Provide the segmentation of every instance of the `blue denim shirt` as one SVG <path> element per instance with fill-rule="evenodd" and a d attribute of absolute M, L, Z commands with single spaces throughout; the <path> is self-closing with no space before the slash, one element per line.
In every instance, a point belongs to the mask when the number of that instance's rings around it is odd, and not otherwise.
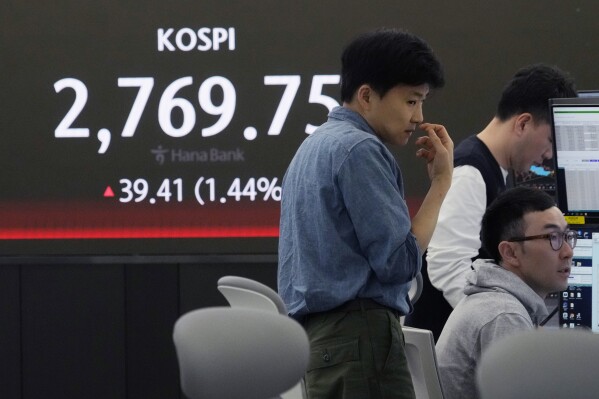
<path fill-rule="evenodd" d="M 332 110 L 327 121 L 302 143 L 290 164 L 283 180 L 279 248 L 278 288 L 291 316 L 296 317 L 311 313 L 329 310 L 355 298 L 369 298 L 407 314 L 412 310 L 407 294 L 412 280 L 421 268 L 421 253 L 415 238 L 411 232 L 411 222 L 404 196 L 401 172 L 393 156 L 360 115 L 344 107 L 338 107 Z"/>

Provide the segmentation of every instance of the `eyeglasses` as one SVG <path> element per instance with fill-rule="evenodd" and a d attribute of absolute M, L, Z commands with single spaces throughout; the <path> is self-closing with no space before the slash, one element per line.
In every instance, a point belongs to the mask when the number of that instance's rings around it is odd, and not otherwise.
<path fill-rule="evenodd" d="M 571 230 L 567 230 L 564 232 L 553 232 L 545 234 L 539 235 L 520 237 L 511 238 L 506 241 L 511 242 L 519 242 L 537 239 L 548 239 L 553 250 L 556 251 L 560 250 L 562 246 L 564 241 L 573 249 L 575 248 L 577 240 L 577 235 L 576 231 Z"/>

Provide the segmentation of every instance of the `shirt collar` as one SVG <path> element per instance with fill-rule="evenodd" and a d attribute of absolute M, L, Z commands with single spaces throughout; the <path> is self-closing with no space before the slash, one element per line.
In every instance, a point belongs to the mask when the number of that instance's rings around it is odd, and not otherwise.
<path fill-rule="evenodd" d="M 341 121 L 347 121 L 355 125 L 360 129 L 369 133 L 373 135 L 378 138 L 378 137 L 374 131 L 365 119 L 358 113 L 346 107 L 341 106 L 337 106 L 331 110 L 328 116 L 329 120 L 333 119 Z"/>

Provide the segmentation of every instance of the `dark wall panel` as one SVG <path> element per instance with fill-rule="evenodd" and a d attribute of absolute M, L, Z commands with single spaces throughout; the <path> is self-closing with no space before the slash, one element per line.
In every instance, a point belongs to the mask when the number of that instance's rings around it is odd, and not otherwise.
<path fill-rule="evenodd" d="M 117 399 L 126 397 L 124 267 L 120 265 L 70 264 L 66 265 L 32 265 L 22 266 L 22 374 L 23 388 L 22 397 L 27 399 L 48 398 L 106 398 Z"/>
<path fill-rule="evenodd" d="M 172 328 L 178 316 L 178 265 L 169 264 L 134 264 L 126 266 L 126 325 L 127 385 L 127 399 L 177 399 L 180 394 L 177 360 L 172 338 Z"/>
<path fill-rule="evenodd" d="M 248 257 L 184 259 L 182 263 L 152 262 L 125 263 L 92 259 L 70 260 L 65 264 L 55 262 L 2 265 L 0 272 L 0 315 L 3 319 L 0 329 L 0 387 L 3 397 L 26 399 L 54 397 L 97 399 L 142 399 L 183 398 L 179 385 L 179 373 L 172 335 L 174 323 L 181 314 L 197 308 L 229 305 L 216 288 L 217 279 L 225 275 L 237 275 L 254 279 L 276 289 L 276 258 L 268 254 Z"/>
<path fill-rule="evenodd" d="M 19 398 L 21 394 L 21 387 L 20 370 L 21 366 L 20 343 L 20 295 L 19 272 L 18 266 L 10 265 L 2 265 L 0 268 L 0 320 L 3 320 L 0 324 L 0 396 L 8 398 Z"/>

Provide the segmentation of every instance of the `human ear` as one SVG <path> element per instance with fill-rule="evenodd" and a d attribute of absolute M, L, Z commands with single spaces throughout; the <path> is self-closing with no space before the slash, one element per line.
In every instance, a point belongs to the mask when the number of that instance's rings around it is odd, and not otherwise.
<path fill-rule="evenodd" d="M 365 84 L 358 88 L 356 97 L 361 106 L 366 109 L 370 107 L 371 99 L 373 90 L 372 89 L 369 85 Z"/>
<path fill-rule="evenodd" d="M 527 124 L 533 123 L 533 118 L 531 114 L 529 113 L 524 113 L 522 114 L 521 114 L 516 117 L 515 126 L 516 130 L 520 133 L 524 132 L 525 129 Z"/>
<path fill-rule="evenodd" d="M 516 253 L 515 247 L 516 243 L 505 241 L 501 241 L 498 246 L 499 253 L 504 264 L 517 267 L 519 264 L 519 259 Z"/>

